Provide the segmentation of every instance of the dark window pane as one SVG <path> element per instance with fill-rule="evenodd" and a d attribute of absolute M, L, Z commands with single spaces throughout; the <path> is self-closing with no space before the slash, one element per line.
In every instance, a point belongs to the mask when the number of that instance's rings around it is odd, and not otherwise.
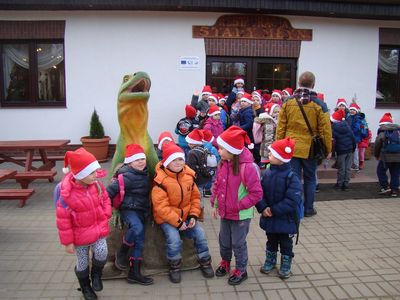
<path fill-rule="evenodd" d="M 239 62 L 211 62 L 211 74 L 210 83 L 212 88 L 214 92 L 219 92 L 226 93 L 230 92 L 230 85 L 232 85 L 235 77 L 238 76 L 242 76 L 246 81 L 247 67 L 247 63 Z"/>
<path fill-rule="evenodd" d="M 282 89 L 290 86 L 291 78 L 291 64 L 284 64 L 262 63 L 257 63 L 257 75 L 256 82 L 257 86 L 263 89 L 267 88 L 271 91 L 273 89 Z"/>
<path fill-rule="evenodd" d="M 38 84 L 39 102 L 63 101 L 65 97 L 64 76 L 64 50 L 63 44 L 38 44 L 36 48 L 38 65 Z"/>
<path fill-rule="evenodd" d="M 6 102 L 12 101 L 13 102 L 29 102 L 29 44 L 3 44 L 3 71 L 4 93 L 4 98 Z"/>
<path fill-rule="evenodd" d="M 399 87 L 399 49 L 385 47 L 381 47 L 379 51 L 378 72 L 376 98 L 377 103 L 399 103 L 399 98 L 400 94 Z"/>

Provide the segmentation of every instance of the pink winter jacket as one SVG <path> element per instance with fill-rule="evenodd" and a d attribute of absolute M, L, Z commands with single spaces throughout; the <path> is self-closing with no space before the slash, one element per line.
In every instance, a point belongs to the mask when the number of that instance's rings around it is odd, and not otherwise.
<path fill-rule="evenodd" d="M 64 208 L 59 201 L 56 210 L 56 222 L 59 234 L 60 241 L 62 245 L 74 244 L 76 246 L 88 245 L 93 243 L 100 238 L 105 238 L 109 232 L 109 226 L 108 222 L 111 217 L 112 213 L 111 203 L 104 185 L 100 182 L 94 183 L 86 187 L 76 183 L 71 172 L 64 177 L 62 181 L 60 194 L 64 201 L 67 207 Z"/>
<path fill-rule="evenodd" d="M 213 186 L 211 199 L 210 199 L 212 207 L 218 207 L 218 212 L 221 218 L 233 220 L 241 220 L 251 218 L 253 215 L 252 211 L 246 211 L 262 199 L 263 193 L 262 189 L 256 168 L 253 164 L 254 159 L 250 151 L 246 147 L 240 155 L 239 160 L 240 164 L 245 164 L 243 178 L 240 174 L 236 175 L 233 174 L 232 166 L 232 162 L 220 160 L 221 162 L 217 169 L 216 180 Z M 242 180 L 248 194 L 243 197 L 239 193 L 239 188 L 242 182 Z"/>
<path fill-rule="evenodd" d="M 224 131 L 222 123 L 220 119 L 216 120 L 215 120 L 211 117 L 209 117 L 206 121 L 203 128 L 205 130 L 210 130 L 212 133 L 214 137 L 214 139 L 212 143 L 214 147 L 216 147 L 218 150 L 218 145 L 216 141 L 217 137 Z"/>

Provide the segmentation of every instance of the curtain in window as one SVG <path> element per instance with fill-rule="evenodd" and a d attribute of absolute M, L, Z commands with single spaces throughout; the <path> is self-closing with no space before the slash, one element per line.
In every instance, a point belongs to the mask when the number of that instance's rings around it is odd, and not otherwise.
<path fill-rule="evenodd" d="M 387 73 L 392 74 L 397 74 L 398 72 L 398 50 L 391 50 L 383 49 L 379 51 L 379 59 L 378 63 L 379 69 Z"/>

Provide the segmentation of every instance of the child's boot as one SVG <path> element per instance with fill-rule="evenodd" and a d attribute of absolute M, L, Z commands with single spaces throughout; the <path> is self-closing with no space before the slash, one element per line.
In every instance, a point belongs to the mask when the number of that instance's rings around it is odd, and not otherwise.
<path fill-rule="evenodd" d="M 225 260 L 222 260 L 219 265 L 215 273 L 216 276 L 218 277 L 222 277 L 229 273 L 230 271 L 230 262 Z"/>
<path fill-rule="evenodd" d="M 266 253 L 266 257 L 264 265 L 260 268 L 260 272 L 266 274 L 270 273 L 275 267 L 277 262 L 277 252 L 272 252 L 267 250 Z"/>
<path fill-rule="evenodd" d="M 200 267 L 203 277 L 207 278 L 211 278 L 214 277 L 214 271 L 211 265 L 211 256 L 206 257 L 208 258 L 203 259 L 199 259 L 198 261 L 200 265 Z"/>
<path fill-rule="evenodd" d="M 170 281 L 173 283 L 180 283 L 181 281 L 181 261 L 180 259 L 178 260 L 173 260 L 169 261 L 170 266 L 169 275 Z"/>
<path fill-rule="evenodd" d="M 138 283 L 142 285 L 150 285 L 154 282 L 152 278 L 142 275 L 141 272 L 142 258 L 136 258 L 130 257 L 129 261 L 130 265 L 130 266 L 127 279 L 128 283 Z"/>
<path fill-rule="evenodd" d="M 281 263 L 280 268 L 278 272 L 279 277 L 282 279 L 286 279 L 290 277 L 291 275 L 291 269 L 292 257 L 287 255 L 281 255 Z"/>
<path fill-rule="evenodd" d="M 129 265 L 128 256 L 128 252 L 130 248 L 130 246 L 124 242 L 121 245 L 120 249 L 116 252 L 115 257 L 115 264 L 116 268 L 122 271 L 124 271 L 128 269 Z"/>
<path fill-rule="evenodd" d="M 89 267 L 86 267 L 88 268 L 82 271 L 77 271 L 75 267 L 75 273 L 78 279 L 80 287 L 80 291 L 81 291 L 85 300 L 93 300 L 97 299 L 97 296 L 93 290 L 90 283 L 89 272 Z"/>
<path fill-rule="evenodd" d="M 364 166 L 364 161 L 359 161 L 359 170 L 362 170 Z"/>
<path fill-rule="evenodd" d="M 92 262 L 91 277 L 92 283 L 92 287 L 94 291 L 102 291 L 103 289 L 103 285 L 101 277 L 102 277 L 102 272 L 104 267 L 106 263 L 106 261 L 98 261 L 94 258 L 93 257 Z"/>

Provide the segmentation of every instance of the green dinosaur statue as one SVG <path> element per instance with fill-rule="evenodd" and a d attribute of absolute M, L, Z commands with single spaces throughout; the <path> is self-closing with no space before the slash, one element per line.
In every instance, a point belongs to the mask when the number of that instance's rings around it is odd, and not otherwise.
<path fill-rule="evenodd" d="M 155 166 L 159 161 L 152 141 L 147 131 L 148 115 L 148 109 L 147 105 L 150 94 L 149 93 L 151 81 L 147 73 L 143 72 L 136 72 L 136 73 L 124 76 L 123 81 L 118 93 L 117 109 L 120 128 L 120 134 L 116 146 L 116 150 L 112 162 L 110 176 L 112 176 L 118 164 L 123 163 L 125 155 L 125 146 L 132 143 L 141 145 L 145 151 L 150 178 L 153 178 L 154 174 Z"/>

